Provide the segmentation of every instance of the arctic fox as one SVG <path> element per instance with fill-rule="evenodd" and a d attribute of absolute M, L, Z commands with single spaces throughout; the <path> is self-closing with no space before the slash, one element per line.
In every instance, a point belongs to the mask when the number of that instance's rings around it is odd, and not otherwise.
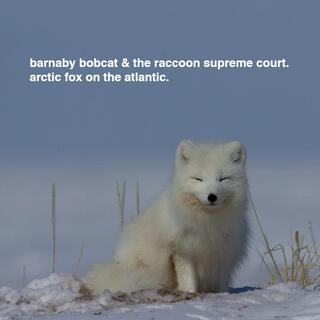
<path fill-rule="evenodd" d="M 176 289 L 191 292 L 219 292 L 226 291 L 235 267 L 242 259 L 246 252 L 248 233 L 246 214 L 247 190 L 247 180 L 245 170 L 245 161 L 246 155 L 244 147 L 237 141 L 224 144 L 195 144 L 189 140 L 183 140 L 179 145 L 176 152 L 176 169 L 171 186 L 147 210 L 124 229 L 114 260 L 110 262 L 95 265 L 83 281 L 94 294 L 98 294 L 105 290 L 131 292 L 143 289 L 156 289 L 161 288 Z"/>

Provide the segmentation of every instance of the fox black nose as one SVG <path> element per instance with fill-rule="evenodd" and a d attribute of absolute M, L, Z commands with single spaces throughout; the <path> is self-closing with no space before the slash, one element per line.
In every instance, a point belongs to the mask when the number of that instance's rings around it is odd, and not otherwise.
<path fill-rule="evenodd" d="M 214 194 L 212 193 L 208 195 L 208 200 L 210 203 L 214 203 L 217 199 L 217 196 Z"/>

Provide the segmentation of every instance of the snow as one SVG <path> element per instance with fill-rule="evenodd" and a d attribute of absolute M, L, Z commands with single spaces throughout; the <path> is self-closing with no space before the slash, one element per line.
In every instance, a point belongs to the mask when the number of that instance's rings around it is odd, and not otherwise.
<path fill-rule="evenodd" d="M 235 293 L 205 294 L 195 294 L 176 291 L 172 293 L 165 289 L 159 290 L 144 290 L 130 294 L 120 293 L 112 293 L 107 290 L 96 298 L 84 296 L 79 293 L 81 282 L 69 274 L 51 274 L 49 277 L 32 281 L 28 286 L 21 290 L 15 290 L 9 287 L 0 288 L 0 320 L 19 319 L 34 319 L 49 320 L 96 319 L 100 315 L 104 318 L 119 319 L 126 319 L 130 318 L 141 319 L 197 319 L 201 320 L 214 319 L 269 319 L 320 320 L 320 291 L 316 289 L 303 289 L 294 283 L 278 284 L 262 289 L 249 290 L 249 287 L 230 291 Z"/>

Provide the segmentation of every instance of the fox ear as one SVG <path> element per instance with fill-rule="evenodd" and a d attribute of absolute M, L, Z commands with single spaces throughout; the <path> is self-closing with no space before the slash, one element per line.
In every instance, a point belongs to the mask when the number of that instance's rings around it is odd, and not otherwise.
<path fill-rule="evenodd" d="M 235 142 L 230 142 L 228 145 L 230 149 L 230 153 L 231 161 L 235 163 L 245 163 L 246 158 L 246 154 L 245 147 L 238 141 L 233 141 Z"/>
<path fill-rule="evenodd" d="M 179 161 L 188 162 L 191 158 L 192 148 L 193 150 L 194 145 L 192 141 L 190 140 L 182 140 L 178 146 L 176 153 L 176 158 L 177 162 Z"/>

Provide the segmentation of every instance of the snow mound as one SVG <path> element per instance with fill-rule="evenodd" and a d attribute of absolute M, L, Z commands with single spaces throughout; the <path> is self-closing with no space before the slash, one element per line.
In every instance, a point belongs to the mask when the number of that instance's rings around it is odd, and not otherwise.
<path fill-rule="evenodd" d="M 14 290 L 8 287 L 4 287 L 0 288 L 0 319 L 15 319 L 22 316 L 53 313 L 55 312 L 59 313 L 63 311 L 75 311 L 82 312 L 90 310 L 91 306 L 94 310 L 99 307 L 98 302 L 92 302 L 83 306 L 84 304 L 79 293 L 81 283 L 70 275 L 62 274 L 51 274 L 49 277 L 32 281 L 29 285 L 20 291 Z"/>
<path fill-rule="evenodd" d="M 0 288 L 0 320 L 19 319 L 35 319 L 39 316 L 44 320 L 97 319 L 96 315 L 102 314 L 117 319 L 125 319 L 133 317 L 141 319 L 159 318 L 176 319 L 198 319 L 202 320 L 211 319 L 279 319 L 283 318 L 288 319 L 303 320 L 320 319 L 320 290 L 304 290 L 294 283 L 273 285 L 265 289 L 242 292 L 237 294 L 222 293 L 218 294 L 197 294 L 178 291 L 160 290 L 143 290 L 129 294 L 121 293 L 112 293 L 107 290 L 97 297 L 91 297 L 80 292 L 81 282 L 70 275 L 64 274 L 51 274 L 49 277 L 32 281 L 28 286 L 21 290 L 17 290 L 7 287 Z"/>
<path fill-rule="evenodd" d="M 13 319 L 24 316 L 66 312 L 68 313 L 75 312 L 81 313 L 91 311 L 97 312 L 115 307 L 120 307 L 128 305 L 144 303 L 170 303 L 183 300 L 187 300 L 199 296 L 195 294 L 180 292 L 179 291 L 171 292 L 167 290 L 144 290 L 128 294 L 120 292 L 112 294 L 107 290 L 97 297 L 84 296 L 81 292 L 81 282 L 70 275 L 66 274 L 51 274 L 49 277 L 32 281 L 28 286 L 19 291 L 6 287 L 0 288 L 0 319 Z"/>

